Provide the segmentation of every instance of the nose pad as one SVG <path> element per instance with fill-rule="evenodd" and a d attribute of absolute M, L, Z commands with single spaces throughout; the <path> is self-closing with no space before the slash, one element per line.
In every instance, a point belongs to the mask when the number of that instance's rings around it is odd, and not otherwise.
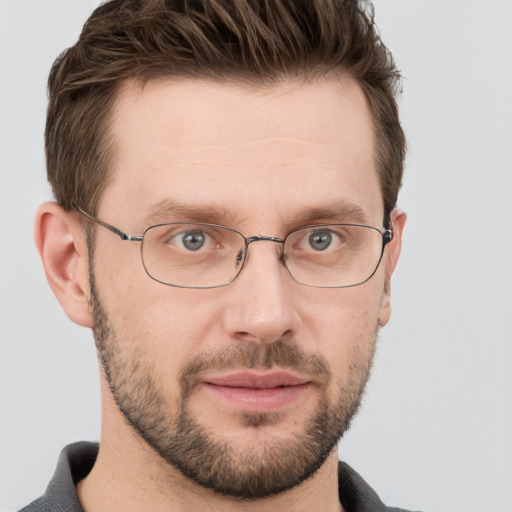
<path fill-rule="evenodd" d="M 243 261 L 244 254 L 244 250 L 242 249 L 240 249 L 236 257 L 235 266 L 236 267 L 238 267 Z"/>

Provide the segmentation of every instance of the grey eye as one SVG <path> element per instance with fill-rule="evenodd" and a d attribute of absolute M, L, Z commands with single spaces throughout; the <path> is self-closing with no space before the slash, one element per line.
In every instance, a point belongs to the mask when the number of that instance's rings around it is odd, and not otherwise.
<path fill-rule="evenodd" d="M 328 230 L 324 230 L 320 231 L 315 231 L 309 235 L 308 240 L 310 247 L 317 251 L 322 251 L 326 249 L 331 245 L 332 241 L 332 232 Z"/>
<path fill-rule="evenodd" d="M 196 251 L 200 249 L 204 246 L 206 238 L 205 233 L 199 230 L 192 230 L 194 231 L 189 231 L 185 233 L 182 237 L 182 241 L 183 247 L 191 251 Z"/>

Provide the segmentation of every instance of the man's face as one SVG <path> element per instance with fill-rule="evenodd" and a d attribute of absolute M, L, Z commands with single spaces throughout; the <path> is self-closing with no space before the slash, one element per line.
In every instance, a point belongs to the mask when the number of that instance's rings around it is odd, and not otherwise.
<path fill-rule="evenodd" d="M 384 285 L 390 266 L 387 255 L 371 280 L 354 288 L 326 289 L 306 287 L 294 281 L 279 260 L 281 245 L 270 241 L 251 244 L 245 267 L 236 280 L 226 287 L 200 290 L 169 287 L 150 279 L 142 266 L 139 243 L 125 242 L 100 227 L 95 238 L 91 295 L 99 353 L 113 397 L 129 423 L 168 462 L 201 485 L 221 493 L 253 499 L 293 487 L 313 473 L 331 453 L 359 403 L 371 363 L 378 326 L 387 323 L 389 311 Z M 132 234 L 140 234 L 150 225 L 166 222 L 210 222 L 236 229 L 247 236 L 262 235 L 282 238 L 292 229 L 308 224 L 363 223 L 382 229 L 383 203 L 374 162 L 374 144 L 371 115 L 363 93 L 354 80 L 330 80 L 309 84 L 286 84 L 262 90 L 192 81 L 151 81 L 143 87 L 125 87 L 116 107 L 111 128 L 115 138 L 115 173 L 103 196 L 97 217 Z"/>

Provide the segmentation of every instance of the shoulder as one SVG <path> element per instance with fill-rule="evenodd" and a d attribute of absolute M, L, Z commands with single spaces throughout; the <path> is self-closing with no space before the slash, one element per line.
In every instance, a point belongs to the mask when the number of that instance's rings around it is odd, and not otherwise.
<path fill-rule="evenodd" d="M 343 507 L 346 512 L 413 512 L 398 508 L 385 506 L 375 491 L 370 486 L 357 472 L 344 462 L 340 461 L 338 467 L 339 498 Z"/>
<path fill-rule="evenodd" d="M 95 443 L 79 442 L 65 447 L 60 454 L 55 472 L 46 490 L 45 494 L 20 510 L 19 512 L 56 512 L 60 511 L 73 512 L 83 512 L 77 496 L 75 485 L 87 475 L 92 468 L 96 459 L 98 451 L 98 445 Z"/>
<path fill-rule="evenodd" d="M 42 496 L 28 505 L 22 508 L 19 512 L 50 512 L 50 510 L 48 502 L 45 496 Z"/>

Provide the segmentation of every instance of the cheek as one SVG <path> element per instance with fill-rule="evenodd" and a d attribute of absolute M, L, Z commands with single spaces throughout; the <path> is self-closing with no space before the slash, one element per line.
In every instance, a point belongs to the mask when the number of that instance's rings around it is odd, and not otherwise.
<path fill-rule="evenodd" d="M 304 330 L 302 338 L 305 342 L 309 339 L 310 346 L 309 350 L 315 351 L 322 355 L 328 363 L 333 374 L 334 380 L 346 386 L 352 380 L 351 376 L 361 368 L 365 368 L 371 361 L 374 350 L 376 336 L 378 328 L 382 293 L 378 282 L 368 283 L 358 287 L 336 290 L 321 290 L 324 295 L 310 301 L 303 314 L 303 324 Z"/>
<path fill-rule="evenodd" d="M 133 268 L 131 273 L 125 266 L 124 272 L 130 277 L 119 276 L 119 272 L 110 272 L 103 275 L 98 271 L 97 285 L 101 300 L 108 313 L 109 320 L 114 328 L 120 343 L 127 347 L 132 347 L 158 371 L 162 370 L 162 379 L 167 380 L 172 376 L 177 375 L 187 360 L 201 350 L 207 339 L 211 337 L 217 327 L 216 321 L 219 317 L 217 302 L 206 297 L 199 299 L 197 294 L 207 295 L 209 291 L 188 290 L 166 286 L 151 279 L 145 272 Z"/>

